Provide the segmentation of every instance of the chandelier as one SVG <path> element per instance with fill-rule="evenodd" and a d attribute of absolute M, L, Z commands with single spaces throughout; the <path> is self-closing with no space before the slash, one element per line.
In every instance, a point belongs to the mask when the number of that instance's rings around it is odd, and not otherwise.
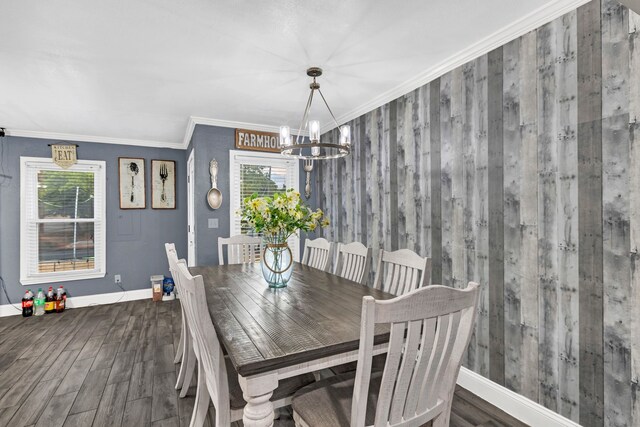
<path fill-rule="evenodd" d="M 351 134 L 349 125 L 339 125 L 322 92 L 316 78 L 322 75 L 322 69 L 318 67 L 312 67 L 307 70 L 307 75 L 313 79 L 310 85 L 310 92 L 299 129 L 294 143 L 289 126 L 282 126 L 280 129 L 280 151 L 282 155 L 293 158 L 313 160 L 340 158 L 350 154 L 351 146 Z M 308 120 L 310 111 L 314 96 L 315 91 L 320 95 L 336 126 L 339 130 L 339 140 L 337 143 L 333 142 L 322 142 L 320 139 L 320 122 L 317 120 Z M 309 140 L 305 142 L 305 135 L 308 131 Z"/>

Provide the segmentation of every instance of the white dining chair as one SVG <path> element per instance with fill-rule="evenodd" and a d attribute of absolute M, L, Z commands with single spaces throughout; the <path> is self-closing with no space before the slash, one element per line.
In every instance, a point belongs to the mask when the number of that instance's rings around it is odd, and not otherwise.
<path fill-rule="evenodd" d="M 211 319 L 208 313 L 208 309 L 202 276 L 192 276 L 185 263 L 178 263 L 177 267 L 183 292 L 188 321 L 189 330 L 194 344 L 194 351 L 197 359 L 198 369 L 197 391 L 190 426 L 199 427 L 204 424 L 210 401 L 212 401 L 215 408 L 215 426 L 228 426 L 231 422 L 241 420 L 245 403 L 241 388 L 238 382 L 238 374 L 235 370 L 229 358 L 225 358 Z M 313 382 L 315 378 L 309 374 L 305 374 L 280 381 L 279 386 L 273 393 L 272 398 L 274 408 L 279 408 L 290 404 L 293 393 L 302 387 Z"/>
<path fill-rule="evenodd" d="M 218 251 L 219 265 L 225 265 L 224 260 L 224 246 L 227 246 L 227 264 L 235 264 L 252 263 L 257 261 L 256 254 L 260 247 L 261 243 L 261 238 L 259 237 L 244 235 L 237 235 L 227 238 L 218 237 Z"/>
<path fill-rule="evenodd" d="M 352 281 L 362 284 L 366 284 L 369 274 L 371 263 L 371 249 L 358 242 L 354 242 L 347 244 L 337 243 L 337 260 L 334 271 L 334 274 Z"/>
<path fill-rule="evenodd" d="M 305 246 L 301 263 L 320 270 L 328 271 L 332 253 L 333 243 L 323 238 L 318 238 L 314 239 L 305 239 Z"/>
<path fill-rule="evenodd" d="M 180 389 L 180 397 L 184 398 L 188 391 L 194 373 L 196 360 L 193 348 L 192 340 L 188 328 L 184 304 L 181 301 L 181 322 L 180 337 L 178 346 L 174 360 L 174 363 L 182 362 L 180 366 L 175 388 L 176 390 Z M 178 258 L 174 243 L 165 243 L 165 248 L 169 265 L 170 272 L 174 282 L 178 295 L 182 294 L 182 289 L 177 268 L 178 263 L 181 262 Z"/>
<path fill-rule="evenodd" d="M 422 257 L 408 249 L 403 249 L 391 252 L 380 249 L 377 267 L 373 287 L 395 295 L 401 295 L 430 284 L 431 266 L 431 259 Z"/>
<path fill-rule="evenodd" d="M 356 373 L 332 377 L 318 382 L 302 389 L 294 396 L 292 406 L 296 426 L 336 426 L 349 425 L 353 427 L 373 426 L 419 426 L 432 421 L 432 427 L 448 427 L 455 386 L 463 355 L 468 345 L 474 323 L 478 298 L 478 284 L 470 282 L 466 289 L 456 289 L 438 285 L 421 288 L 390 300 L 377 300 L 369 296 L 363 298 L 360 339 Z M 382 372 L 371 372 L 375 327 L 379 324 L 390 324 L 390 334 L 386 362 Z"/>

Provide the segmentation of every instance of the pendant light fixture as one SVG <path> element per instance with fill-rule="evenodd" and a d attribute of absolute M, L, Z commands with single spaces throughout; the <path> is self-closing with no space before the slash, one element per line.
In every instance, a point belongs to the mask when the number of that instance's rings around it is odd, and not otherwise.
<path fill-rule="evenodd" d="M 307 70 L 307 75 L 313 79 L 312 83 L 309 86 L 311 91 L 309 95 L 300 126 L 294 142 L 292 138 L 290 126 L 282 126 L 280 129 L 280 150 L 282 155 L 293 158 L 315 160 L 339 158 L 350 154 L 351 146 L 351 134 L 349 125 L 340 126 L 321 91 L 316 79 L 322 75 L 322 69 L 318 67 L 312 67 Z M 320 122 L 314 119 L 310 119 L 309 115 L 316 90 L 320 96 L 339 131 L 339 140 L 337 143 L 333 142 L 324 142 L 320 140 Z M 310 138 L 305 142 L 305 133 Z"/>

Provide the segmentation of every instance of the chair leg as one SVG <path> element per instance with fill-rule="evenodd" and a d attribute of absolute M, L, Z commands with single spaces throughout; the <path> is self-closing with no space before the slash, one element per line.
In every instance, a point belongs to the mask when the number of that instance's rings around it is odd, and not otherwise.
<path fill-rule="evenodd" d="M 174 364 L 176 364 L 180 362 L 183 358 L 185 350 L 185 324 L 183 320 L 181 328 L 179 342 L 178 344 L 176 354 L 174 360 Z"/>
<path fill-rule="evenodd" d="M 190 427 L 201 427 L 203 426 L 207 415 L 210 398 L 209 392 L 207 388 L 204 369 L 200 363 L 198 365 L 198 377 L 196 397 L 194 402 L 194 406 L 190 423 Z"/>
<path fill-rule="evenodd" d="M 191 384 L 193 374 L 196 368 L 196 361 L 197 359 L 192 347 L 188 352 L 187 360 L 184 377 L 181 387 L 180 397 L 183 398 L 185 397 Z M 200 367 L 198 367 L 198 376 L 200 373 Z"/>
<path fill-rule="evenodd" d="M 183 339 L 186 347 L 182 357 L 182 362 L 180 366 L 175 387 L 176 391 L 177 390 L 183 387 L 186 372 L 191 358 L 194 357 L 193 349 L 189 341 L 189 337 Z"/>

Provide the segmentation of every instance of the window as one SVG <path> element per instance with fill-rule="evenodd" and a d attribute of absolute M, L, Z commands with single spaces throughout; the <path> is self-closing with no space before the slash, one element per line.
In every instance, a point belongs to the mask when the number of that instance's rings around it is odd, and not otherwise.
<path fill-rule="evenodd" d="M 299 190 L 299 169 L 297 160 L 285 158 L 279 154 L 264 153 L 256 154 L 235 150 L 230 150 L 230 172 L 231 194 L 230 212 L 231 224 L 231 235 L 244 234 L 253 234 L 252 230 L 242 225 L 240 219 L 236 214 L 244 198 L 256 193 L 260 196 L 270 196 L 276 192 L 280 192 L 290 188 Z M 289 245 L 294 255 L 294 260 L 299 261 L 299 238 L 296 234 L 289 239 Z"/>
<path fill-rule="evenodd" d="M 63 169 L 53 163 L 52 159 L 21 157 L 21 257 L 20 261 L 21 273 L 21 283 L 24 285 L 104 277 L 106 267 L 105 238 L 105 161 L 80 161 L 68 169 Z"/>

